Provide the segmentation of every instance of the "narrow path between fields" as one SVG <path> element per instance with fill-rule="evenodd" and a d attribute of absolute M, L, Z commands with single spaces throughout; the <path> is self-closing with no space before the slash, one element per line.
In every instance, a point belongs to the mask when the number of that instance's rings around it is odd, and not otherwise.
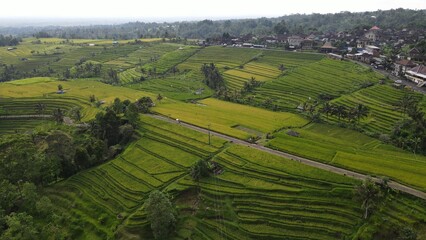
<path fill-rule="evenodd" d="M 283 152 L 275 150 L 256 144 L 252 144 L 242 140 L 219 133 L 218 132 L 210 131 L 211 135 L 227 140 L 234 143 L 246 146 L 262 151 L 289 159 L 294 160 L 307 165 L 317 168 L 343 175 L 357 179 L 361 180 L 365 179 L 370 176 L 367 175 L 344 169 L 326 164 L 307 159 Z M 393 189 L 404 192 L 409 194 L 426 200 L 426 193 L 407 186 L 393 181 L 389 181 L 388 185 Z M 174 120 L 167 117 L 158 115 L 148 114 L 147 116 L 160 120 L 166 121 L 174 124 L 178 124 L 184 127 L 200 132 L 207 134 L 209 133 L 209 130 L 186 123 L 182 122 L 178 122 Z M 371 178 L 378 183 L 381 180 L 377 178 Z"/>

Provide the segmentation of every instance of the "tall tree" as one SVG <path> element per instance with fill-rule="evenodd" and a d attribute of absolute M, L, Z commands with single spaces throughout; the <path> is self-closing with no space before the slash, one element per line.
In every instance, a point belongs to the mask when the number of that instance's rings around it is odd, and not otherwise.
<path fill-rule="evenodd" d="M 150 194 L 148 198 L 145 203 L 145 207 L 148 217 L 148 218 L 151 223 L 151 228 L 153 232 L 155 239 L 167 239 L 173 232 L 175 228 L 176 220 L 176 215 L 175 210 L 172 204 L 168 198 L 167 195 L 157 190 L 153 190 Z"/>
<path fill-rule="evenodd" d="M 357 119 L 358 122 L 363 118 L 367 117 L 369 113 L 369 108 L 366 106 L 362 104 L 358 104 L 356 108 L 355 112 Z"/>
<path fill-rule="evenodd" d="M 62 108 L 56 108 L 58 109 L 54 109 L 52 113 L 54 120 L 58 123 L 62 123 L 64 119 L 64 112 L 60 109 Z"/>
<path fill-rule="evenodd" d="M 372 211 L 374 207 L 378 204 L 380 199 L 382 195 L 380 188 L 375 184 L 371 178 L 368 178 L 363 181 L 363 183 L 355 188 L 355 196 L 358 200 L 362 202 L 361 206 L 364 211 L 364 218 L 366 219 Z"/>

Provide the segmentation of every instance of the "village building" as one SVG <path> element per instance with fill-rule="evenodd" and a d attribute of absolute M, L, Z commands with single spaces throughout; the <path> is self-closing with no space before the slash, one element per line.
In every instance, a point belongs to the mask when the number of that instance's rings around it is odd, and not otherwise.
<path fill-rule="evenodd" d="M 416 65 L 413 61 L 406 59 L 401 59 L 403 60 L 396 61 L 394 64 L 394 69 L 393 74 L 396 76 L 403 76 L 406 72 L 407 70 L 412 68 L 416 66 Z"/>
<path fill-rule="evenodd" d="M 278 39 L 272 36 L 268 36 L 264 38 L 265 42 L 268 43 L 272 43 L 273 44 L 279 42 L 276 40 Z"/>
<path fill-rule="evenodd" d="M 314 42 L 313 40 L 305 39 L 301 42 L 301 49 L 306 50 L 312 50 L 314 46 Z"/>
<path fill-rule="evenodd" d="M 302 43 L 304 39 L 302 37 L 295 35 L 288 37 L 287 41 L 288 41 L 289 46 L 295 48 L 300 48 Z"/>
<path fill-rule="evenodd" d="M 370 40 L 371 41 L 375 42 L 379 40 L 380 38 L 380 34 L 382 30 L 378 27 L 377 26 L 373 26 L 371 29 L 366 32 L 364 36 Z"/>
<path fill-rule="evenodd" d="M 421 87 L 425 85 L 426 83 L 426 66 L 422 65 L 420 65 L 406 71 L 405 76 L 408 79 L 418 84 L 418 87 Z"/>
<path fill-rule="evenodd" d="M 362 49 L 366 47 L 365 46 L 372 44 L 372 41 L 368 38 L 364 37 L 360 37 L 362 38 L 357 39 L 357 47 L 358 49 Z"/>
<path fill-rule="evenodd" d="M 336 49 L 336 47 L 333 47 L 331 43 L 332 42 L 325 42 L 323 46 L 321 47 L 320 51 L 324 53 L 331 53 L 335 51 Z"/>
<path fill-rule="evenodd" d="M 376 46 L 372 45 L 369 45 L 365 46 L 365 52 L 373 56 L 374 57 L 379 57 L 380 55 L 380 48 Z"/>

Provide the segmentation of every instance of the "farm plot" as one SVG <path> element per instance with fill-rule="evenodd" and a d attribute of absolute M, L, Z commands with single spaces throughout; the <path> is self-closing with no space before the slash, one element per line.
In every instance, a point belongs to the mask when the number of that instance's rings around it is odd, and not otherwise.
<path fill-rule="evenodd" d="M 192 71 L 188 73 L 184 72 L 179 74 L 166 76 L 168 77 L 151 79 L 136 83 L 125 85 L 130 88 L 154 93 L 159 94 L 166 97 L 178 100 L 185 100 L 205 98 L 211 96 L 214 92 L 209 88 L 201 81 L 194 76 Z"/>
<path fill-rule="evenodd" d="M 261 50 L 255 49 L 229 48 L 217 47 L 208 47 L 201 50 L 197 53 L 184 62 L 178 65 L 179 70 L 187 70 L 200 71 L 202 64 L 207 63 L 213 63 L 222 70 L 226 70 L 225 67 L 230 68 L 234 68 L 244 64 L 248 62 L 261 53 Z"/>
<path fill-rule="evenodd" d="M 131 68 L 121 72 L 118 74 L 120 82 L 125 84 L 127 83 L 131 83 L 137 81 L 141 78 L 142 74 L 140 71 L 137 71 L 137 68 Z"/>
<path fill-rule="evenodd" d="M 0 135 L 5 134 L 25 133 L 29 132 L 38 126 L 49 122 L 48 120 L 38 119 L 0 119 Z"/>
<path fill-rule="evenodd" d="M 87 121 L 94 118 L 97 112 L 103 110 L 94 106 L 89 102 L 89 98 L 92 94 L 100 101 L 104 101 L 106 105 L 110 105 L 117 96 L 123 100 L 127 99 L 134 101 L 144 96 L 155 98 L 154 94 L 126 88 L 113 86 L 96 81 L 83 79 L 70 81 L 58 81 L 52 78 L 51 80 L 44 78 L 37 78 L 35 79 L 25 79 L 4 83 L 0 83 L 0 95 L 2 99 L 0 102 L 0 114 L 16 114 L 20 115 L 25 114 L 33 114 L 36 110 L 36 104 L 43 103 L 46 108 L 43 113 L 50 114 L 52 109 L 59 107 L 65 111 L 73 107 L 80 107 L 83 115 L 83 121 Z M 65 93 L 60 95 L 56 93 L 58 84 L 63 86 Z"/>
<path fill-rule="evenodd" d="M 199 48 L 197 47 L 180 46 L 179 48 L 173 51 L 168 52 L 164 54 L 156 61 L 145 64 L 143 67 L 147 69 L 156 69 L 157 74 L 163 74 L 170 70 L 173 67 L 184 61 L 188 58 L 193 55 L 197 52 Z"/>
<path fill-rule="evenodd" d="M 361 127 L 369 132 L 378 133 L 388 133 L 392 130 L 396 123 L 405 117 L 402 111 L 398 106 L 398 101 L 406 94 L 410 94 L 420 100 L 423 96 L 420 94 L 416 94 L 412 92 L 396 89 L 388 85 L 379 85 L 368 88 L 346 95 L 342 96 L 331 102 L 337 105 L 343 105 L 349 108 L 354 107 L 359 104 L 362 104 L 368 107 L 370 111 L 369 117 L 362 121 Z M 333 120 L 337 122 L 337 119 Z"/>
<path fill-rule="evenodd" d="M 297 115 L 291 113 L 275 112 L 265 110 L 253 107 L 231 103 L 210 98 L 198 102 L 197 104 L 183 103 L 172 100 L 158 104 L 152 110 L 158 113 L 205 128 L 210 127 L 212 130 L 243 139 L 247 139 L 251 136 L 250 131 L 239 130 L 239 128 L 255 131 L 265 134 L 286 127 L 299 127 L 307 124 L 308 121 Z"/>
<path fill-rule="evenodd" d="M 322 124 L 311 124 L 303 128 L 294 130 L 300 133 L 300 137 L 296 137 L 290 136 L 285 133 L 278 133 L 275 138 L 267 143 L 268 147 L 276 149 L 330 164 L 360 172 L 376 176 L 386 176 L 396 181 L 410 185 L 424 191 L 426 190 L 426 157 L 414 154 L 380 142 L 379 140 L 372 138 L 355 131 Z"/>
<path fill-rule="evenodd" d="M 354 91 L 359 89 L 363 83 L 368 82 L 377 83 L 382 76 L 379 75 L 368 69 L 349 62 L 339 61 L 327 59 L 323 60 L 288 70 L 285 75 L 275 80 L 269 81 L 254 91 L 255 101 L 260 104 L 266 99 L 270 98 L 282 109 L 293 111 L 300 104 L 310 99 L 317 99 L 319 94 L 328 94 L 337 97 Z"/>
<path fill-rule="evenodd" d="M 164 55 L 165 54 L 179 49 L 179 47 L 183 47 L 183 45 L 175 44 L 163 43 L 159 44 L 152 43 L 148 44 L 144 44 L 140 46 L 137 50 L 133 52 L 128 54 L 127 57 L 123 58 L 119 58 L 116 60 L 129 63 L 133 65 L 139 65 L 141 66 L 147 64 Z"/>

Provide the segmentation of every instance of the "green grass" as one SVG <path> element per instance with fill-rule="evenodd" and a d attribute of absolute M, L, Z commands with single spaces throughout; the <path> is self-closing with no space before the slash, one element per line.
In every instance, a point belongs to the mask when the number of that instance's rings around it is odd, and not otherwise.
<path fill-rule="evenodd" d="M 283 132 L 277 134 L 275 138 L 267 143 L 267 146 L 273 148 L 330 164 L 376 176 L 387 176 L 396 181 L 410 185 L 423 191 L 426 191 L 426 157 L 401 150 L 393 146 L 381 143 L 379 140 L 372 138 L 355 131 L 322 124 L 311 124 L 303 128 L 294 130 L 300 133 L 300 137 L 292 137 Z"/>
<path fill-rule="evenodd" d="M 259 132 L 265 134 L 286 127 L 299 127 L 307 124 L 307 120 L 295 114 L 269 111 L 253 107 L 231 103 L 210 98 L 198 102 L 197 104 L 187 103 L 183 103 L 175 101 L 165 101 L 156 105 L 152 110 L 161 114 L 167 116 L 205 128 L 210 124 L 212 130 L 243 139 L 247 139 L 251 134 L 251 132 Z M 236 127 L 242 127 L 251 131 L 244 131 Z"/>

